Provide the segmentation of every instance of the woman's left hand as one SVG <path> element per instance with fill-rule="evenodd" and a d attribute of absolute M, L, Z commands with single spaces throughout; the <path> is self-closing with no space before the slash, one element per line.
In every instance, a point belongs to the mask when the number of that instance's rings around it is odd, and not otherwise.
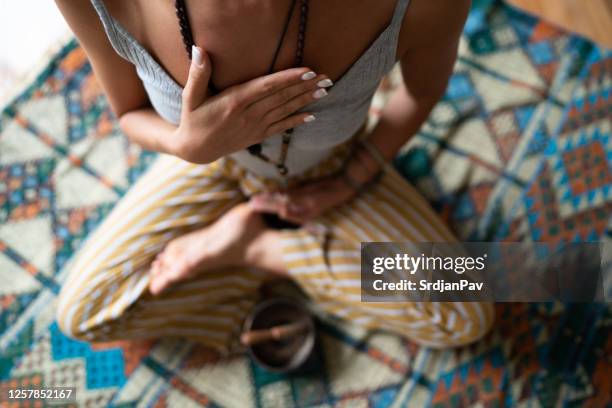
<path fill-rule="evenodd" d="M 321 215 L 330 209 L 338 206 L 350 200 L 355 194 L 354 190 L 350 187 L 338 176 L 330 176 L 291 188 L 285 191 L 261 193 L 252 197 L 249 203 L 256 211 L 267 213 L 273 213 L 283 220 L 299 224 L 303 224 Z"/>

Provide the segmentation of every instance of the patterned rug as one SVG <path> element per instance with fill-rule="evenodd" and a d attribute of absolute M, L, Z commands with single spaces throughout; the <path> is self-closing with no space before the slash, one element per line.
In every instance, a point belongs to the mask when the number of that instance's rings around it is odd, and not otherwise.
<path fill-rule="evenodd" d="M 59 332 L 53 317 L 58 291 L 73 253 L 156 156 L 128 143 L 119 131 L 82 50 L 73 41 L 49 62 L 47 69 L 0 115 L 0 389 L 32 384 L 77 386 L 78 406 L 97 406 L 360 407 L 482 406 L 563 407 L 612 407 L 611 307 L 597 304 L 499 304 L 495 331 L 476 345 L 451 351 L 433 351 L 389 334 L 361 332 L 350 326 L 320 321 L 320 338 L 313 363 L 299 374 L 288 376 L 267 373 L 242 354 L 223 359 L 195 344 L 182 341 L 119 342 L 93 345 L 69 339 Z M 446 95 L 422 130 L 397 159 L 396 166 L 418 187 L 464 240 L 553 241 L 595 241 L 610 238 L 612 206 L 612 141 L 610 137 L 612 53 L 493 1 L 480 1 L 471 13 L 462 42 L 460 57 Z M 375 117 L 394 78 L 378 94 L 371 112 Z"/>

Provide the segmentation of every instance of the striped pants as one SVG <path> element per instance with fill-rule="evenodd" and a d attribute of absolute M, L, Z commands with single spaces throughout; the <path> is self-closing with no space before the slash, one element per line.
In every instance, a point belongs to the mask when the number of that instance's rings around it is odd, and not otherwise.
<path fill-rule="evenodd" d="M 171 239 L 214 222 L 226 211 L 255 193 L 274 187 L 275 182 L 249 173 L 230 159 L 223 159 L 208 165 L 192 164 L 170 156 L 160 156 L 157 162 L 130 190 L 85 244 L 74 263 L 60 295 L 57 316 L 59 326 L 69 336 L 90 341 L 103 341 L 171 336 L 179 336 L 195 340 L 220 350 L 226 350 L 235 344 L 243 319 L 258 300 L 259 288 L 267 275 L 253 268 L 234 268 L 205 272 L 196 277 L 178 284 L 156 297 L 148 292 L 150 263 Z M 307 293 L 316 308 L 366 328 L 388 330 L 405 336 L 418 343 L 433 347 L 457 346 L 473 342 L 485 334 L 493 322 L 493 309 L 489 303 L 365 303 L 360 301 L 360 243 L 370 241 L 421 242 L 452 242 L 456 239 L 419 193 L 396 173 L 386 173 L 379 182 L 349 202 L 328 212 L 314 221 L 310 228 L 283 231 L 283 246 L 278 250 L 290 277 Z M 348 147 L 337 148 L 333 156 L 303 177 L 314 178 L 329 174 L 340 167 L 348 154 Z"/>

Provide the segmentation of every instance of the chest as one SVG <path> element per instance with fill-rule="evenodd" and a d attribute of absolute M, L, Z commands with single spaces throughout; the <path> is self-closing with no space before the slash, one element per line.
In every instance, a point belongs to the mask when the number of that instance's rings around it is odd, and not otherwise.
<path fill-rule="evenodd" d="M 289 7 L 289 1 L 274 2 L 274 9 L 258 8 L 256 2 L 242 6 L 229 7 L 224 12 L 214 11 L 208 8 L 215 2 L 206 3 L 186 0 L 195 43 L 205 49 L 209 54 L 213 63 L 213 83 L 220 89 L 244 82 L 267 73 L 282 32 Z M 395 10 L 396 0 L 357 0 L 349 2 L 345 0 L 310 0 L 309 4 L 303 65 L 337 80 L 343 76 L 388 26 Z M 106 0 L 108 10 L 149 52 L 182 87 L 186 81 L 189 63 L 180 33 L 173 0 L 136 0 L 132 2 L 121 2 L 117 0 Z M 294 11 L 274 69 L 279 70 L 294 66 L 300 13 L 299 0 Z M 397 44 L 397 52 L 402 53 L 402 41 Z"/>

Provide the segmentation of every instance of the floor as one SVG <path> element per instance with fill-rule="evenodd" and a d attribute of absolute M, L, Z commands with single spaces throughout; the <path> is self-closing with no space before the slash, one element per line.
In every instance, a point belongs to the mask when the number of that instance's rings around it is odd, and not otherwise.
<path fill-rule="evenodd" d="M 243 353 L 224 359 L 190 343 L 165 339 L 147 343 L 119 342 L 92 345 L 66 338 L 53 321 L 56 298 L 74 252 L 155 157 L 128 143 L 118 130 L 82 51 L 73 42 L 52 60 L 53 68 L 28 87 L 29 92 L 0 116 L 0 390 L 34 384 L 75 387 L 79 406 L 139 406 L 305 407 L 474 406 L 478 400 L 481 406 L 566 407 L 610 407 L 612 356 L 612 307 L 607 304 L 500 304 L 495 332 L 477 345 L 454 351 L 434 351 L 387 334 L 377 333 L 367 336 L 354 328 L 321 323 L 318 355 L 309 371 L 290 377 L 264 372 Z M 484 5 L 472 12 L 462 42 L 460 57 L 444 101 L 437 106 L 429 122 L 395 164 L 426 195 L 464 241 L 597 241 L 605 232 L 612 238 L 612 188 L 612 139 L 606 114 L 610 108 L 612 50 L 603 50 L 537 20 L 497 6 L 501 0 L 473 0 Z M 372 113 L 378 112 L 386 95 L 378 94 Z"/>
<path fill-rule="evenodd" d="M 1 0 L 0 5 L 0 38 L 4 39 L 0 43 L 0 107 L 4 106 L 19 91 L 26 80 L 35 74 L 39 64 L 45 55 L 58 46 L 62 39 L 69 35 L 69 30 L 54 2 L 47 0 L 37 0 L 19 1 Z"/>
<path fill-rule="evenodd" d="M 608 47 L 612 47 L 612 0 L 506 0 L 510 3 L 539 16 L 568 30 L 584 35 L 598 43 Z"/>

